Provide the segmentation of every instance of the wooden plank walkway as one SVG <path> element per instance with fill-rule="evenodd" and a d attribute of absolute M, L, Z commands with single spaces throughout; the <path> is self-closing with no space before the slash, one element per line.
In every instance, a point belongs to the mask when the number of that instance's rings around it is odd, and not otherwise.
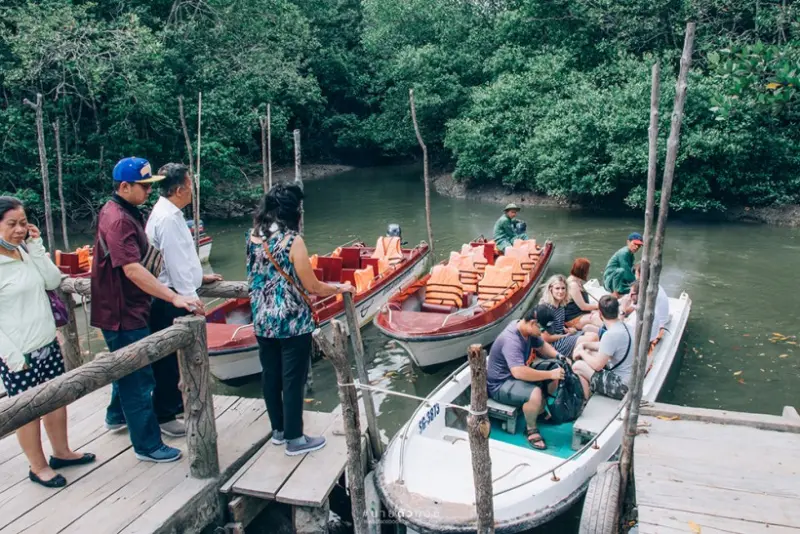
<path fill-rule="evenodd" d="M 647 433 L 637 436 L 635 444 L 635 484 L 640 534 L 661 534 L 684 533 L 800 534 L 800 423 L 787 411 L 784 417 L 736 413 L 656 404 L 642 412 L 650 415 L 639 418 L 646 425 Z"/>
<path fill-rule="evenodd" d="M 68 408 L 70 442 L 75 450 L 95 452 L 98 461 L 89 465 L 59 470 L 69 482 L 65 488 L 49 489 L 32 483 L 27 479 L 28 465 L 14 435 L 9 435 L 0 440 L 0 533 L 69 533 L 126 534 L 160 532 L 178 532 L 192 524 L 199 527 L 218 510 L 217 479 L 197 480 L 188 477 L 189 468 L 185 440 L 181 438 L 165 438 L 167 443 L 184 451 L 181 461 L 168 464 L 155 464 L 136 460 L 126 431 L 109 432 L 103 426 L 106 405 L 110 396 L 110 387 L 105 387 L 78 400 Z M 214 396 L 214 409 L 217 429 L 221 480 L 227 479 L 265 442 L 271 431 L 263 400 L 224 396 Z M 42 432 L 46 455 L 50 454 L 45 432 Z"/>

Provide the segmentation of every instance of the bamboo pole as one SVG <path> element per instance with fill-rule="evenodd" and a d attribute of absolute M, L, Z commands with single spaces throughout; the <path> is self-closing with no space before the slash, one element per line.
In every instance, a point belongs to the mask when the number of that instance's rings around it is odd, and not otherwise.
<path fill-rule="evenodd" d="M 414 93 L 413 89 L 409 89 L 409 95 L 411 114 L 416 136 L 423 153 L 423 170 L 424 176 L 425 198 L 426 222 L 429 242 L 431 254 L 431 258 L 433 258 L 434 245 L 431 219 L 430 196 L 428 157 L 428 152 L 420 131 L 416 116 Z"/>
<path fill-rule="evenodd" d="M 304 185 L 302 180 L 301 161 L 301 145 L 300 130 L 296 128 L 293 132 L 295 169 L 295 178 L 294 183 L 304 190 Z M 299 233 L 303 236 L 304 224 L 303 202 L 301 200 L 301 213 L 299 229 Z"/>
<path fill-rule="evenodd" d="M 654 318 L 654 312 L 662 265 L 663 246 L 671 196 L 687 90 L 688 73 L 691 66 L 695 27 L 695 23 L 687 23 L 685 38 L 680 64 L 680 70 L 677 82 L 664 170 L 658 219 L 656 229 L 646 297 L 645 311 L 642 329 L 642 337 L 638 348 L 639 352 L 646 351 L 649 344 L 649 334 Z M 643 374 L 642 372 L 639 381 L 632 384 L 631 399 L 628 418 L 628 427 L 633 429 L 634 434 L 637 426 L 642 392 Z M 620 503 L 624 502 L 625 493 L 632 463 L 634 443 L 632 439 L 622 451 L 620 468 L 621 472 Z"/>
<path fill-rule="evenodd" d="M 75 311 L 75 302 L 71 294 L 66 293 L 60 287 L 56 291 L 58 296 L 62 301 L 67 309 L 68 319 L 67 324 L 60 329 L 64 335 L 64 342 L 61 348 L 65 365 L 65 369 L 69 371 L 82 365 L 83 359 L 80 346 L 79 335 Z"/>
<path fill-rule="evenodd" d="M 195 181 L 195 173 L 193 161 L 194 160 L 192 146 L 185 117 L 183 101 L 183 95 L 178 96 L 179 113 L 182 130 L 187 150 L 189 171 Z M 197 212 L 198 208 L 198 198 L 194 193 L 192 199 L 192 210 L 193 214 Z M 199 232 L 196 227 L 194 233 L 196 250 L 199 252 Z"/>
<path fill-rule="evenodd" d="M 333 364 L 339 385 L 338 390 L 339 398 L 341 402 L 348 461 L 347 468 L 354 530 L 355 534 L 364 534 L 368 533 L 366 498 L 364 483 L 365 475 L 361 455 L 361 432 L 357 394 L 356 389 L 352 386 L 353 382 L 352 372 L 348 360 L 344 325 L 339 321 L 334 319 L 331 323 L 333 334 L 333 344 L 329 341 L 321 330 L 317 330 L 313 335 L 314 339 L 328 359 Z"/>
<path fill-rule="evenodd" d="M 271 148 L 271 104 L 267 103 L 267 152 L 268 174 L 268 183 L 270 190 L 272 187 L 272 171 Z"/>
<path fill-rule="evenodd" d="M 61 214 L 62 237 L 65 251 L 71 251 L 68 236 L 65 202 L 63 190 L 63 168 L 61 147 L 60 138 L 60 122 L 58 117 L 53 125 L 55 140 L 57 160 L 57 180 Z"/>
<path fill-rule="evenodd" d="M 360 382 L 364 384 L 369 384 L 369 379 L 364 354 L 364 348 L 352 293 L 346 291 L 343 295 L 346 320 L 355 359 L 356 363 L 357 372 Z M 365 389 L 362 393 L 370 437 L 370 442 L 373 454 L 373 456 L 376 460 L 381 458 L 383 452 L 383 448 L 378 427 L 375 407 L 371 391 Z"/>
<path fill-rule="evenodd" d="M 657 61 L 652 68 L 649 137 L 648 171 L 647 192 L 645 212 L 643 253 L 640 274 L 639 302 L 633 346 L 636 357 L 631 378 L 635 395 L 638 385 L 638 395 L 640 400 L 642 379 L 646 366 L 648 349 L 641 351 L 641 341 L 643 337 L 649 341 L 649 330 L 644 330 L 644 317 L 647 311 L 648 303 L 644 297 L 648 286 L 651 249 L 651 241 L 656 188 L 658 131 L 660 92 L 660 65 Z M 631 450 L 636 431 L 636 423 L 631 421 L 631 403 L 625 413 L 622 446 L 622 450 Z M 624 469 L 629 470 L 631 458 L 627 455 L 624 459 Z"/>
<path fill-rule="evenodd" d="M 200 209 L 201 199 L 200 195 L 201 173 L 201 135 L 202 113 L 202 92 L 198 92 L 197 138 L 196 167 L 197 173 L 195 177 L 195 193 L 193 197 L 197 201 L 193 202 L 193 210 L 195 246 L 199 256 L 200 222 Z"/>
<path fill-rule="evenodd" d="M 37 93 L 36 104 L 27 99 L 22 100 L 24 104 L 34 109 L 37 134 L 38 150 L 40 162 L 40 169 L 43 186 L 43 197 L 45 212 L 45 221 L 47 237 L 48 249 L 51 253 L 54 253 L 54 230 L 52 218 L 52 207 L 50 193 L 49 171 L 48 167 L 43 124 L 43 99 L 41 93 Z"/>
<path fill-rule="evenodd" d="M 471 374 L 471 413 L 468 418 L 468 432 L 471 455 L 477 514 L 477 534 L 494 534 L 493 492 L 491 462 L 488 439 L 490 431 L 490 425 L 487 413 L 488 394 L 487 389 L 486 353 L 479 343 L 468 347 L 468 355 Z"/>
<path fill-rule="evenodd" d="M 264 193 L 268 192 L 270 188 L 268 181 L 267 148 L 266 130 L 267 126 L 267 119 L 264 117 L 259 117 L 259 121 L 261 129 L 261 144 L 262 166 L 262 180 Z"/>

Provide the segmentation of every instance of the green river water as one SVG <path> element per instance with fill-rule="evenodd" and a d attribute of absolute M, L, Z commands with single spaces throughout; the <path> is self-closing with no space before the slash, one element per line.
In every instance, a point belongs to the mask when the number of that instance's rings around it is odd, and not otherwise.
<path fill-rule="evenodd" d="M 798 286 L 793 276 L 800 268 L 800 231 L 793 229 L 733 223 L 684 222 L 673 216 L 667 227 L 662 284 L 672 298 L 685 291 L 692 299 L 692 309 L 674 374 L 659 398 L 663 402 L 779 415 L 784 405 L 800 406 L 800 348 L 797 344 L 799 299 L 793 292 Z M 418 166 L 353 170 L 330 178 L 306 182 L 305 235 L 310 252 L 324 254 L 341 244 L 356 238 L 372 244 L 391 221 L 402 225 L 404 239 L 412 244 L 426 238 L 423 184 Z M 555 253 L 547 274 L 568 272 L 574 257 L 585 256 L 593 262 L 590 277 L 599 277 L 609 256 L 623 245 L 628 233 L 642 230 L 641 217 L 600 215 L 579 211 L 533 207 L 523 209 L 519 217 L 528 224 L 528 234 L 541 242 L 548 238 L 555 243 Z M 489 235 L 503 207 L 496 204 L 442 197 L 432 193 L 432 216 L 436 253 L 439 259 L 479 234 Z M 429 376 L 411 368 L 406 356 L 386 349 L 386 340 L 371 326 L 362 332 L 370 364 L 370 378 L 388 389 L 424 396 L 461 362 L 455 363 Z M 244 280 L 244 234 L 250 222 L 246 221 L 208 221 L 206 230 L 214 237 L 210 268 L 231 280 Z M 416 406 L 415 400 L 377 394 L 380 429 L 387 440 L 402 426 Z M 306 405 L 308 409 L 329 410 L 338 404 L 333 368 L 324 359 L 313 366 L 314 386 Z M 579 507 L 536 531 L 540 533 L 575 531 Z M 219 384 L 216 392 L 255 397 L 261 395 L 257 379 L 235 388 Z"/>

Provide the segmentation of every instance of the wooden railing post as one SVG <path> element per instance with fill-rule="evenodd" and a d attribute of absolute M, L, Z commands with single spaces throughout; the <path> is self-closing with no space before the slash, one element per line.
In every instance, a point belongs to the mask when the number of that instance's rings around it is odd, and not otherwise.
<path fill-rule="evenodd" d="M 494 533 L 493 493 L 489 444 L 490 423 L 488 419 L 487 410 L 488 397 L 487 382 L 486 353 L 479 343 L 468 347 L 468 355 L 471 374 L 471 413 L 468 418 L 468 431 L 471 454 L 477 513 L 477 534 Z"/>
<path fill-rule="evenodd" d="M 176 319 L 175 323 L 188 326 L 194 334 L 194 342 L 186 347 L 178 350 L 178 358 L 183 386 L 183 395 L 185 410 L 186 437 L 191 477 L 200 479 L 218 476 L 220 472 L 215 421 L 208 354 L 205 318 L 197 316 L 189 316 Z"/>
<path fill-rule="evenodd" d="M 367 534 L 366 500 L 364 482 L 365 475 L 361 455 L 361 433 L 357 393 L 353 383 L 352 373 L 348 360 L 346 341 L 346 334 L 342 323 L 335 319 L 330 322 L 333 333 L 333 343 L 329 342 L 321 330 L 317 330 L 314 334 L 314 339 L 334 367 L 339 385 L 338 392 L 341 404 L 348 458 L 347 471 L 349 483 L 354 530 L 355 534 Z"/>
<path fill-rule="evenodd" d="M 69 371 L 82 365 L 83 361 L 75 312 L 75 303 L 71 294 L 65 292 L 59 288 L 55 292 L 65 305 L 68 313 L 68 323 L 61 329 L 64 336 L 64 342 L 61 348 L 66 370 Z"/>
<path fill-rule="evenodd" d="M 352 293 L 343 293 L 345 311 L 348 329 L 355 359 L 358 376 L 362 384 L 369 384 L 369 379 L 364 354 L 364 349 Z M 381 440 L 377 422 L 377 417 L 371 390 L 363 390 L 362 393 L 370 437 L 370 441 L 373 457 L 377 460 L 381 458 L 383 451 L 383 445 Z"/>

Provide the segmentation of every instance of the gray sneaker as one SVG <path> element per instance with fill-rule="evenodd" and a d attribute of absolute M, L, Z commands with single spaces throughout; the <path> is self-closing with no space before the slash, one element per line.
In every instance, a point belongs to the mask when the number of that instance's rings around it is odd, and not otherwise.
<path fill-rule="evenodd" d="M 285 444 L 286 440 L 284 438 L 284 432 L 282 431 L 273 431 L 271 439 L 271 442 L 275 445 L 281 445 Z"/>
<path fill-rule="evenodd" d="M 167 436 L 172 437 L 182 437 L 186 435 L 186 430 L 185 423 L 177 420 L 173 420 L 159 425 L 161 430 L 161 433 Z"/>
<path fill-rule="evenodd" d="M 302 437 L 289 440 L 286 445 L 285 454 L 291 456 L 301 455 L 310 452 L 318 450 L 322 448 L 326 445 L 326 439 L 323 437 L 312 437 L 304 435 Z"/>

